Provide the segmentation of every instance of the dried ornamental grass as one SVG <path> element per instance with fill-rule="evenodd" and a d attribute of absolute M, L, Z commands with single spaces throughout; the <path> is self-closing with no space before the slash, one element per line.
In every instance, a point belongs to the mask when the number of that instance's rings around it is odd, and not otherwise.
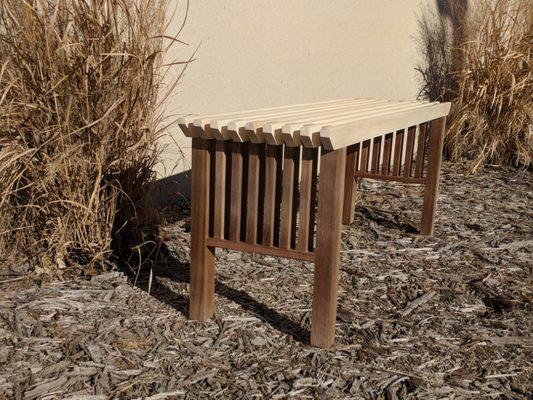
<path fill-rule="evenodd" d="M 146 196 L 153 178 L 153 166 L 157 158 L 157 139 L 161 132 L 160 93 L 162 82 L 161 64 L 166 0 L 0 0 L 0 253 L 23 252 L 27 257 L 39 258 L 51 273 L 73 265 L 83 265 L 87 274 L 99 270 L 111 253 L 140 255 L 154 248 L 158 215 Z"/>
<path fill-rule="evenodd" d="M 445 143 L 445 155 L 453 161 L 468 161 L 470 170 L 475 171 L 485 164 L 510 164 L 530 167 L 533 154 L 532 107 L 533 79 L 531 57 L 533 42 L 533 0 L 482 0 L 473 3 L 466 14 L 451 23 L 445 18 L 428 14 L 419 19 L 420 34 L 419 43 L 423 61 L 417 69 L 422 79 L 421 97 L 431 100 L 453 101 L 448 123 L 448 133 Z M 452 53 L 461 61 L 454 60 Z"/>
<path fill-rule="evenodd" d="M 446 152 L 453 161 L 465 159 L 470 160 L 471 170 L 475 171 L 485 163 L 530 166 L 533 155 L 533 133 L 532 129 L 533 117 L 533 67 L 532 63 L 533 35 L 533 0 L 500 0 L 495 2 L 484 1 L 480 3 L 469 19 L 468 34 L 470 39 L 463 45 L 466 66 L 459 73 L 459 90 L 446 141 Z"/>

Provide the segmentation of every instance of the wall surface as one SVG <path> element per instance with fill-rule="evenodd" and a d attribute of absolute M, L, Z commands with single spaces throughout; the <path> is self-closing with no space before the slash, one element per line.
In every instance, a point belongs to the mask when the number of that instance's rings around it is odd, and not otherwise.
<path fill-rule="evenodd" d="M 211 113 L 359 96 L 392 99 L 415 99 L 418 92 L 417 78 L 414 69 L 418 58 L 416 49 L 417 17 L 426 7 L 434 7 L 434 0 L 190 0 L 187 22 L 180 36 L 189 46 L 173 46 L 168 55 L 169 62 L 187 59 L 197 47 L 196 59 L 186 70 L 178 86 L 167 103 L 167 114 L 172 117 L 192 113 Z M 163 162 L 158 171 L 160 178 L 168 177 L 188 169 L 190 153 L 190 139 L 186 139 L 176 126 L 164 143 Z M 186 8 L 185 0 L 170 0 L 172 10 L 177 9 L 169 33 L 178 30 Z M 185 158 L 177 163 L 179 152 L 177 146 L 181 147 Z"/>

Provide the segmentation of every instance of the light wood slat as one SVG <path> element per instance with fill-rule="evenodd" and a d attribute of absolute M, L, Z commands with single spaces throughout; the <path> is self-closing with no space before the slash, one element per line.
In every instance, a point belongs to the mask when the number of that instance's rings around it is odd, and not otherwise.
<path fill-rule="evenodd" d="M 276 228 L 276 214 L 280 214 L 276 211 L 280 205 L 277 198 L 279 191 L 277 186 L 279 173 L 278 168 L 281 169 L 282 167 L 280 160 L 282 153 L 282 146 L 273 146 L 267 145 L 266 150 L 265 173 L 264 208 L 263 206 L 263 223 L 262 244 L 266 246 L 274 246 L 274 235 Z"/>
<path fill-rule="evenodd" d="M 181 124 L 198 123 L 194 125 L 202 126 L 208 123 L 211 119 L 218 118 L 237 118 L 249 116 L 267 110 L 286 110 L 321 107 L 330 104 L 343 104 L 341 103 L 357 100 L 365 100 L 362 98 L 347 98 L 345 99 L 338 99 L 319 102 L 314 102 L 302 103 L 291 105 L 286 105 L 268 108 L 250 109 L 239 111 L 234 111 L 219 113 L 204 115 L 197 115 L 191 114 L 178 118 L 178 123 Z"/>
<path fill-rule="evenodd" d="M 426 103 L 414 102 L 400 102 L 396 103 L 390 102 L 386 102 L 382 104 L 372 104 L 359 107 L 351 112 L 339 117 L 333 114 L 320 118 L 316 117 L 300 121 L 287 123 L 282 126 L 282 137 L 285 143 L 292 146 L 296 146 L 302 144 L 312 147 L 318 146 L 316 138 L 317 133 L 319 136 L 321 130 L 324 125 L 331 125 L 350 122 L 359 119 L 368 117 L 374 115 L 382 115 L 387 113 L 424 107 L 428 105 Z M 302 140 L 305 136 L 305 141 Z"/>
<path fill-rule="evenodd" d="M 226 188 L 226 160 L 225 143 L 221 141 L 216 141 L 215 153 L 214 196 L 214 214 L 213 216 L 214 220 L 213 237 L 218 238 L 224 238 L 224 232 L 225 204 L 226 196 L 225 192 Z"/>
<path fill-rule="evenodd" d="M 362 143 L 361 154 L 361 159 L 360 166 L 358 170 L 363 172 L 367 172 L 368 170 L 369 157 L 370 145 L 371 141 L 367 140 Z"/>
<path fill-rule="evenodd" d="M 285 121 L 290 120 L 298 120 L 330 115 L 346 115 L 352 113 L 360 107 L 364 106 L 388 103 L 391 101 L 368 99 L 356 99 L 356 100 L 345 102 L 338 104 L 331 104 L 317 108 L 310 108 L 278 112 L 267 111 L 261 114 L 250 116 L 245 119 L 233 119 L 229 118 L 223 119 L 214 119 L 209 122 L 211 129 L 221 129 L 226 126 L 229 131 L 237 131 L 241 128 L 245 128 L 246 131 L 254 131 L 262 127 L 267 123 L 280 119 Z M 252 143 L 256 141 L 251 138 Z"/>
<path fill-rule="evenodd" d="M 375 173 L 379 170 L 380 162 L 380 153 L 381 143 L 382 137 L 375 137 L 373 141 L 372 155 L 371 168 L 370 167 L 371 173 Z"/>
<path fill-rule="evenodd" d="M 400 176 L 401 163 L 403 144 L 404 130 L 400 130 L 396 132 L 394 146 L 393 164 L 392 169 L 392 176 Z"/>
<path fill-rule="evenodd" d="M 282 131 L 284 136 L 289 135 L 291 130 L 300 130 L 300 135 L 303 141 L 305 136 L 305 144 L 307 141 L 314 142 L 313 138 L 320 135 L 321 128 L 327 125 L 338 125 L 348 123 L 378 115 L 384 115 L 396 112 L 416 109 L 430 106 L 433 103 L 423 102 L 389 102 L 381 104 L 370 105 L 363 107 L 359 107 L 351 113 L 344 116 L 338 117 L 334 115 L 330 115 L 324 118 L 315 118 L 314 120 L 298 121 L 299 122 L 285 124 Z"/>
<path fill-rule="evenodd" d="M 430 105 L 417 109 L 395 112 L 390 114 L 376 115 L 350 123 L 323 127 L 320 132 L 322 145 L 327 149 L 337 149 L 393 131 L 399 127 L 412 126 L 447 115 L 450 107 L 450 103 L 444 103 L 440 104 Z"/>
<path fill-rule="evenodd" d="M 414 144 L 415 140 L 416 126 L 408 127 L 407 141 L 406 139 L 405 157 L 403 171 L 403 177 L 410 177 L 412 168 L 413 160 Z"/>
<path fill-rule="evenodd" d="M 310 148 L 302 148 L 302 160 L 300 166 L 301 172 L 299 204 L 298 221 L 298 233 L 296 250 L 307 251 L 309 247 L 309 235 L 311 211 L 313 171 L 313 161 L 314 151 Z"/>
<path fill-rule="evenodd" d="M 281 222 L 280 225 L 280 230 L 279 247 L 287 249 L 291 247 L 292 230 L 293 226 L 292 222 L 293 218 L 294 205 L 296 192 L 294 182 L 298 175 L 298 162 L 299 148 L 285 147 L 284 152 L 284 159 L 282 183 Z"/>
<path fill-rule="evenodd" d="M 268 144 L 277 145 L 283 143 L 282 128 L 285 123 L 281 118 L 277 122 L 273 117 L 271 120 L 253 121 L 246 123 L 245 128 L 247 136 L 252 140 L 257 142 L 261 142 L 265 140 Z M 328 111 L 314 112 L 306 112 L 289 116 L 291 120 L 314 120 L 322 115 L 345 115 L 352 114 L 362 107 L 368 107 L 374 105 L 390 103 L 389 101 L 377 100 L 366 100 L 363 102 L 355 103 L 348 106 L 341 107 L 337 106 Z M 228 129 L 236 130 L 242 125 L 242 121 L 233 121 L 228 125 Z M 256 134 L 257 138 L 252 137 Z M 316 146 L 307 146 L 310 147 L 318 147 Z"/>
<path fill-rule="evenodd" d="M 384 136 L 384 147 L 381 173 L 384 175 L 389 175 L 390 171 L 390 165 L 392 150 L 393 133 L 389 133 Z"/>
<path fill-rule="evenodd" d="M 253 120 L 261 118 L 281 118 L 285 116 L 295 115 L 299 112 L 306 111 L 312 111 L 319 112 L 324 109 L 335 109 L 339 107 L 347 107 L 351 104 L 357 104 L 363 102 L 382 102 L 382 100 L 364 99 L 353 99 L 323 104 L 321 103 L 313 103 L 302 106 L 286 106 L 279 108 L 257 110 L 252 112 L 230 113 L 217 116 L 204 116 L 194 119 L 193 123 L 195 127 L 199 128 L 200 137 L 207 138 L 216 138 L 217 136 L 224 140 L 228 139 L 232 136 L 230 132 L 239 132 L 239 128 L 245 128 L 245 123 L 232 129 L 227 125 L 237 118 L 242 118 L 246 117 L 247 120 Z M 224 130 L 225 126 L 229 129 Z"/>
<path fill-rule="evenodd" d="M 254 143 L 249 145 L 248 173 L 247 198 L 245 203 L 247 208 L 246 219 L 246 243 L 251 244 L 256 244 L 257 242 L 258 221 L 259 191 L 260 158 L 260 151 L 263 147 Z"/>
<path fill-rule="evenodd" d="M 243 145 L 240 143 L 232 142 L 231 165 L 231 185 L 230 189 L 231 193 L 231 197 L 229 239 L 235 241 L 239 241 L 241 236 L 241 220 L 242 198 L 243 168 L 243 153 L 241 152 Z"/>
<path fill-rule="evenodd" d="M 424 163 L 425 153 L 425 149 L 426 135 L 427 125 L 428 124 L 424 123 L 419 125 L 418 139 L 417 148 L 416 160 L 415 171 L 415 178 L 422 178 L 423 174 Z"/>

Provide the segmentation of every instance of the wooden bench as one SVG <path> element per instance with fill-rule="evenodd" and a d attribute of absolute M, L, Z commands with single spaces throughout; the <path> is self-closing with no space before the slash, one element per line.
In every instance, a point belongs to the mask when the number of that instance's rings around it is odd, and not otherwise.
<path fill-rule="evenodd" d="M 425 185 L 425 189 L 420 232 L 425 235 L 433 234 L 445 122 L 451 104 L 405 101 L 388 101 L 372 99 L 346 99 L 340 100 L 185 118 L 180 118 L 179 124 L 185 135 L 192 138 L 192 219 L 190 272 L 190 318 L 200 320 L 210 319 L 214 311 L 215 247 L 315 262 L 315 269 L 311 337 L 311 344 L 320 347 L 329 347 L 334 343 L 342 223 L 348 224 L 353 221 L 355 182 L 357 178 L 383 179 Z"/>

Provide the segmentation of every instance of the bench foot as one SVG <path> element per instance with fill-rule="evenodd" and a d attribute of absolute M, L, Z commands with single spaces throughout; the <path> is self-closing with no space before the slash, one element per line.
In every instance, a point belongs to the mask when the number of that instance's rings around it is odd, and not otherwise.
<path fill-rule="evenodd" d="M 214 141 L 192 138 L 192 173 L 191 186 L 192 190 L 191 209 L 192 226 L 191 235 L 190 270 L 190 295 L 189 318 L 196 320 L 205 320 L 210 318 L 214 312 L 215 255 L 215 249 L 207 246 L 206 241 L 208 234 L 209 217 L 210 159 L 210 148 Z"/>
<path fill-rule="evenodd" d="M 323 150 L 321 157 L 320 177 L 318 195 L 317 236 L 316 240 L 315 261 L 314 290 L 312 312 L 311 345 L 319 347 L 327 348 L 334 344 L 340 256 L 340 247 L 346 162 L 346 149 L 333 151 Z"/>
<path fill-rule="evenodd" d="M 432 121 L 430 131 L 428 157 L 428 166 L 426 178 L 420 234 L 428 236 L 433 235 L 435 223 L 435 215 L 440 177 L 440 173 L 442 161 L 442 155 L 446 122 L 446 118 L 444 117 Z"/>

